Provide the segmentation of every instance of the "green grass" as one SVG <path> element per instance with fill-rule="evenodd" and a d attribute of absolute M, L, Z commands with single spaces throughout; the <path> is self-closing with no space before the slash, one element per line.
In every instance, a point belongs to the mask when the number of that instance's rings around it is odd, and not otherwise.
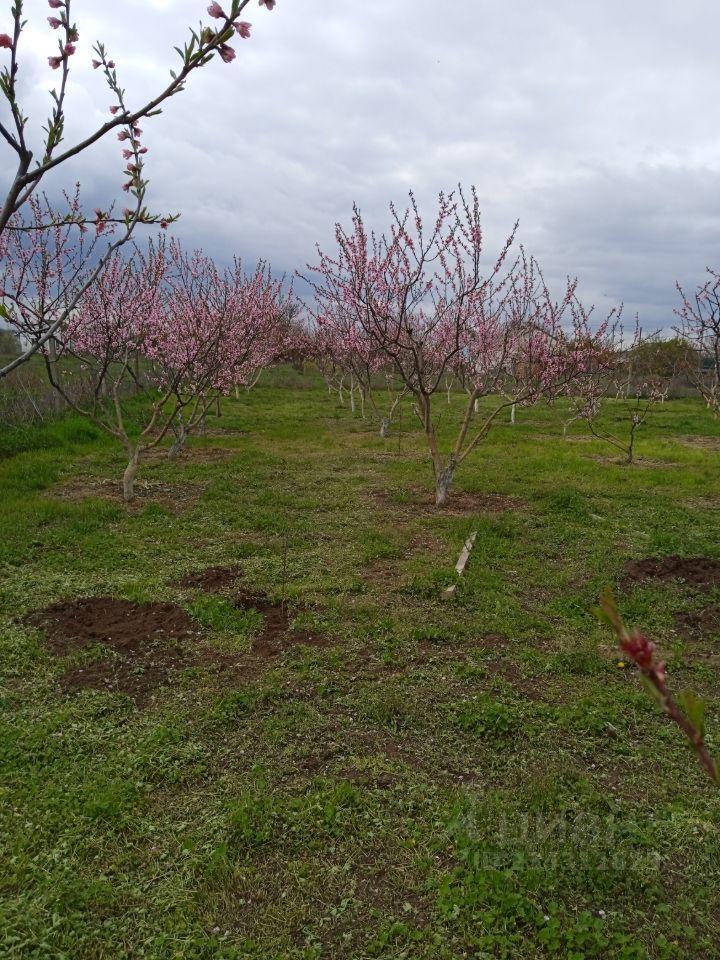
<path fill-rule="evenodd" d="M 693 687 L 707 699 L 710 742 L 720 740 L 718 636 L 693 637 L 680 634 L 674 614 L 720 601 L 678 583 L 627 584 L 621 577 L 627 559 L 672 553 L 720 557 L 720 450 L 687 442 L 691 436 L 720 438 L 720 427 L 697 401 L 672 401 L 658 409 L 638 434 L 636 466 L 614 463 L 612 450 L 574 430 L 562 440 L 562 407 L 519 410 L 517 424 L 501 423 L 457 476 L 458 492 L 514 498 L 514 509 L 436 512 L 419 501 L 432 490 L 429 462 L 408 407 L 400 445 L 339 406 L 312 376 L 279 371 L 224 410 L 177 464 L 154 458 L 138 477 L 161 493 L 127 509 L 100 481 L 121 475 L 123 455 L 110 441 L 75 417 L 0 435 L 0 957 L 82 960 L 347 960 L 419 958 L 720 958 L 720 800 L 672 725 L 660 715 L 592 612 L 604 584 L 613 584 L 625 617 L 651 631 L 666 658 L 673 688 Z M 224 676 L 201 664 L 190 667 L 140 710 L 123 694 L 63 692 L 59 677 L 91 654 L 55 657 L 22 616 L 63 597 L 108 593 L 136 600 L 176 601 L 192 615 L 217 655 L 246 657 L 250 668 Z M 239 611 L 224 597 L 178 586 L 184 573 L 230 562 L 243 566 L 242 585 L 295 605 L 297 628 L 323 632 L 331 642 L 255 659 L 247 651 L 263 622 L 253 610 Z M 463 539 L 477 529 L 476 547 L 455 598 L 444 598 Z M 463 400 L 459 395 L 441 419 L 447 435 Z M 90 482 L 86 496 L 63 493 L 81 477 Z M 202 457 L 203 448 L 220 448 L 226 456 Z"/>

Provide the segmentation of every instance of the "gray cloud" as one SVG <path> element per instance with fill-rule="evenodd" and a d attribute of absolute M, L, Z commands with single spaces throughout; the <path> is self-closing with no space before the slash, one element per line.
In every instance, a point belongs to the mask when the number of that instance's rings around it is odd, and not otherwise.
<path fill-rule="evenodd" d="M 551 281 L 577 274 L 584 297 L 602 308 L 621 300 L 650 327 L 671 324 L 676 277 L 691 286 L 718 257 L 720 149 L 710 110 L 720 79 L 714 41 L 720 26 L 720 10 L 702 0 L 611 0 L 593 5 L 564 0 L 542 5 L 532 0 L 455 0 L 441 5 L 425 0 L 280 0 L 271 15 L 253 1 L 243 17 L 253 22 L 253 39 L 235 43 L 239 56 L 233 65 L 214 63 L 192 79 L 186 92 L 168 105 L 163 116 L 145 124 L 154 209 L 183 211 L 177 234 L 219 256 L 268 257 L 279 270 L 302 268 L 313 255 L 315 242 L 330 245 L 334 220 L 347 220 L 355 199 L 373 226 L 382 226 L 388 201 L 401 202 L 411 186 L 430 215 L 436 193 L 459 182 L 477 184 L 485 213 L 489 258 L 519 218 L 521 239 L 541 260 Z M 109 102 L 101 78 L 89 68 L 90 39 L 103 38 L 115 55 L 132 103 L 164 83 L 175 57 L 171 48 L 204 13 L 207 3 L 194 0 L 74 0 L 81 38 L 68 134 L 71 140 L 104 119 Z M 55 178 L 54 186 L 80 178 L 91 201 L 120 197 L 121 167 L 117 141 L 107 141 Z M 34 121 L 44 117 L 43 92 L 52 78 L 42 59 L 53 51 L 44 2 L 27 0 L 27 12 L 32 21 L 23 86 Z"/>

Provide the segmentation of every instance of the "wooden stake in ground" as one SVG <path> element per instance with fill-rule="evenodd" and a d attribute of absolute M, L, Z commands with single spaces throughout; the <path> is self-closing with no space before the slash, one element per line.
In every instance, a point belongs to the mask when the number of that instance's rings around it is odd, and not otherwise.
<path fill-rule="evenodd" d="M 473 531 L 468 537 L 465 542 L 455 567 L 455 570 L 458 576 L 462 575 L 467 564 L 477 536 L 477 531 Z M 457 589 L 457 584 L 453 584 L 443 592 L 449 596 L 453 595 Z"/>

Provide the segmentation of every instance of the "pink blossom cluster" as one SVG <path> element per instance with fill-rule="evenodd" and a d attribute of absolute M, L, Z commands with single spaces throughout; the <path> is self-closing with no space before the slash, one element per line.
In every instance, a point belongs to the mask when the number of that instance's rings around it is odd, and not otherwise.
<path fill-rule="evenodd" d="M 556 396 L 590 369 L 594 355 L 607 333 L 607 323 L 592 332 L 589 317 L 575 298 L 576 283 L 569 280 L 560 300 L 553 299 L 536 261 L 522 250 L 512 263 L 508 254 L 516 232 L 511 234 L 495 262 L 482 271 L 483 239 L 476 191 L 469 197 L 440 194 L 437 215 L 429 228 L 423 223 L 414 196 L 403 215 L 391 206 L 391 229 L 381 236 L 368 233 L 359 210 L 355 207 L 350 231 L 336 224 L 337 249 L 333 256 L 320 251 L 313 281 L 318 349 L 350 367 L 359 360 L 370 368 L 388 364 L 416 395 L 430 396 L 438 389 L 442 377 L 453 373 L 475 396 L 498 392 L 522 404 Z"/>
<path fill-rule="evenodd" d="M 637 630 L 627 631 L 621 636 L 620 643 L 622 649 L 635 663 L 639 668 L 646 671 L 653 669 L 660 680 L 665 680 L 665 663 L 654 661 L 655 651 L 655 644 L 644 634 Z"/>
<path fill-rule="evenodd" d="M 48 23 L 53 30 L 63 29 L 65 36 L 59 43 L 59 55 L 49 56 L 48 61 L 51 69 L 59 69 L 76 51 L 76 44 L 80 37 L 76 26 L 69 23 L 66 10 L 67 4 L 62 0 L 48 0 L 48 6 L 59 14 L 48 17 Z M 211 2 L 207 9 L 208 14 L 215 19 L 223 19 L 234 28 L 237 35 L 242 39 L 250 39 L 252 24 L 246 21 L 237 20 L 231 21 L 219 2 Z M 236 56 L 234 49 L 226 43 L 218 45 L 218 53 L 225 63 L 232 62 Z M 0 33 L 0 48 L 13 49 L 14 45 L 13 37 L 6 33 Z M 208 28 L 202 34 L 203 41 L 207 43 L 215 39 L 216 33 Z M 276 4 L 276 0 L 259 0 L 260 6 L 272 11 Z M 93 59 L 93 67 L 96 69 L 102 65 L 101 61 Z M 110 69 L 114 69 L 115 65 L 111 60 L 107 65 Z"/>
<path fill-rule="evenodd" d="M 65 332 L 65 339 L 74 353 L 90 357 L 99 362 L 101 370 L 107 370 L 111 364 L 125 363 L 131 355 L 141 354 L 162 309 L 162 288 L 166 271 L 166 264 L 163 248 L 149 245 L 147 254 L 125 259 L 119 252 L 111 257 L 99 279 L 84 294 Z"/>
<path fill-rule="evenodd" d="M 352 374 L 365 389 L 370 389 L 373 377 L 388 365 L 385 356 L 374 341 L 349 313 L 333 311 L 326 314 L 317 314 L 315 326 L 309 336 L 308 351 L 324 375 L 336 370 L 348 374 Z"/>
<path fill-rule="evenodd" d="M 271 363 L 286 348 L 285 321 L 292 298 L 263 262 L 247 276 L 239 260 L 222 269 L 200 250 L 188 255 L 176 240 L 167 245 L 162 239 L 148 247 L 147 253 L 126 259 L 117 255 L 81 302 L 68 335 L 74 351 L 102 364 L 125 363 L 130 355 L 146 357 L 160 390 L 195 396 L 213 391 L 225 393 L 235 386 L 249 384 L 261 368 Z"/>
<path fill-rule="evenodd" d="M 46 18 L 52 30 L 63 30 L 64 37 L 58 41 L 58 55 L 48 57 L 48 63 L 54 71 L 65 66 L 69 57 L 76 53 L 76 45 L 79 40 L 79 33 L 76 25 L 69 22 L 68 15 L 68 4 L 62 0 L 48 0 L 48 4 L 51 9 L 58 11 L 58 16 L 54 15 Z"/>
<path fill-rule="evenodd" d="M 206 9 L 211 18 L 225 20 L 226 24 L 231 24 L 238 36 L 242 39 L 250 39 L 252 24 L 246 21 L 235 20 L 231 21 L 219 2 L 212 2 Z M 228 43 L 223 43 L 218 46 L 218 54 L 224 62 L 229 63 L 235 59 L 236 55 L 235 51 Z M 259 0 L 259 5 L 270 11 L 274 9 L 276 0 Z M 206 42 L 212 41 L 216 35 L 209 27 L 202 33 L 202 39 Z"/>
<path fill-rule="evenodd" d="M 66 195 L 67 208 L 61 217 L 44 195 L 30 197 L 29 201 L 30 217 L 14 214 L 9 223 L 9 228 L 0 234 L 0 295 L 8 311 L 11 324 L 24 339 L 31 341 L 41 338 L 46 329 L 63 313 L 86 281 L 91 269 L 97 237 L 86 239 L 78 186 L 73 195 Z M 95 211 L 100 223 L 105 223 L 108 215 L 102 211 Z"/>

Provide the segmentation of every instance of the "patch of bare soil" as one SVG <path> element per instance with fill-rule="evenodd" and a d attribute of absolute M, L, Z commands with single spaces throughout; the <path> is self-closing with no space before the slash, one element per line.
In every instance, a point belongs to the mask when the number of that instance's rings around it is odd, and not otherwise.
<path fill-rule="evenodd" d="M 685 436 L 674 438 L 679 442 L 686 445 L 708 450 L 720 450 L 720 437 L 706 436 Z"/>
<path fill-rule="evenodd" d="M 632 581 L 658 580 L 663 581 L 680 580 L 697 587 L 708 588 L 720 585 L 720 560 L 708 557 L 683 557 L 672 555 L 664 557 L 652 557 L 626 562 L 624 570 L 626 579 Z"/>
<path fill-rule="evenodd" d="M 394 774 L 387 772 L 375 773 L 355 767 L 347 767 L 338 772 L 337 777 L 350 783 L 381 790 L 386 790 L 391 788 L 397 783 L 399 778 Z"/>
<path fill-rule="evenodd" d="M 62 655 L 72 650 L 99 643 L 120 652 L 130 649 L 137 649 L 142 643 L 156 638 L 160 634 L 169 639 L 180 640 L 197 633 L 192 620 L 185 611 L 171 603 L 141 603 L 110 597 L 89 597 L 58 602 L 26 618 L 30 625 L 43 629 L 48 643 L 55 652 Z"/>
<path fill-rule="evenodd" d="M 139 479 L 135 483 L 135 498 L 127 503 L 123 497 L 122 487 L 118 480 L 83 476 L 73 479 L 52 490 L 52 497 L 78 502 L 86 499 L 99 497 L 121 504 L 130 512 L 139 512 L 150 502 L 167 508 L 172 512 L 177 512 L 197 501 L 205 488 L 204 484 L 191 483 L 169 484 L 154 480 Z"/>
<path fill-rule="evenodd" d="M 715 510 L 720 509 L 720 497 L 716 496 L 712 497 L 703 497 L 689 498 L 683 501 L 688 506 L 694 509 L 700 509 Z"/>
<path fill-rule="evenodd" d="M 429 641 L 422 641 L 418 646 L 417 654 L 414 659 L 415 663 L 435 665 L 455 663 L 460 664 L 474 660 L 474 655 L 479 648 L 488 653 L 502 650 L 510 645 L 509 639 L 500 635 L 491 634 L 460 645 L 434 644 Z M 521 695 L 527 699 L 535 701 L 543 699 L 541 678 L 525 675 L 515 662 L 505 659 L 484 659 L 476 664 L 489 679 L 499 678 L 506 681 Z"/>
<path fill-rule="evenodd" d="M 233 585 L 243 574 L 243 569 L 238 563 L 224 566 L 213 566 L 188 574 L 177 582 L 179 587 L 199 589 L 208 592 L 218 592 Z"/>
<path fill-rule="evenodd" d="M 237 450 L 231 448 L 215 446 L 190 446 L 184 450 L 179 459 L 183 462 L 188 463 L 215 463 L 222 462 L 237 454 Z"/>
<path fill-rule="evenodd" d="M 300 644 L 308 646 L 321 647 L 327 646 L 329 642 L 325 635 L 305 629 L 293 629 L 292 623 L 293 617 L 287 605 L 283 603 L 275 603 L 263 592 L 241 589 L 233 593 L 231 599 L 237 608 L 243 610 L 255 610 L 263 616 L 264 624 L 262 632 L 255 637 L 252 644 L 253 651 L 264 657 L 275 656 L 292 647 Z"/>
<path fill-rule="evenodd" d="M 421 488 L 412 488 L 408 501 L 398 502 L 390 491 L 378 490 L 373 492 L 374 499 L 394 512 L 415 516 L 419 513 L 438 515 L 461 516 L 470 513 L 488 514 L 527 508 L 527 503 L 519 498 L 497 494 L 464 492 L 451 490 L 448 503 L 443 506 L 436 506 L 434 492 Z"/>
<path fill-rule="evenodd" d="M 617 456 L 613 455 L 592 455 L 585 458 L 607 465 L 620 465 L 629 469 L 636 468 L 656 468 L 669 469 L 678 467 L 680 464 L 674 462 L 664 461 L 639 456 L 635 456 L 632 462 L 628 463 L 621 453 Z"/>
<path fill-rule="evenodd" d="M 236 437 L 240 437 L 249 435 L 251 431 L 249 430 L 238 429 L 233 426 L 228 425 L 224 426 L 221 423 L 216 426 L 207 428 L 203 434 L 198 434 L 198 436 L 205 438 L 217 437 L 220 438 L 225 438 L 229 436 Z"/>
<path fill-rule="evenodd" d="M 454 494 L 451 492 L 450 499 L 445 506 L 437 507 L 433 494 L 426 497 L 421 505 L 430 512 L 436 511 L 447 515 L 463 515 L 469 513 L 489 514 L 521 509 L 526 506 L 525 502 L 515 497 L 491 494 L 458 492 Z"/>
<path fill-rule="evenodd" d="M 326 770 L 338 753 L 338 748 L 321 750 L 315 753 L 307 755 L 299 760 L 299 768 L 305 773 L 309 775 L 315 775 L 322 771 Z"/>
<path fill-rule="evenodd" d="M 696 610 L 682 610 L 675 613 L 674 617 L 677 631 L 682 637 L 692 639 L 713 636 L 720 636 L 720 606 L 710 605 Z"/>
<path fill-rule="evenodd" d="M 148 699 L 154 690 L 166 683 L 174 672 L 194 662 L 199 631 L 187 613 L 172 603 L 139 603 L 111 597 L 87 597 L 58 602 L 27 617 L 25 623 L 44 631 L 46 641 L 54 653 L 62 656 L 74 650 L 99 645 L 108 651 L 108 656 L 87 665 L 68 670 L 60 680 L 65 690 L 88 688 L 126 693 L 140 703 Z"/>
<path fill-rule="evenodd" d="M 533 701 L 539 701 L 544 698 L 541 690 L 542 682 L 540 678 L 524 675 L 518 666 L 513 661 L 504 661 L 490 661 L 484 664 L 489 677 L 497 677 L 506 681 L 524 698 Z"/>
<path fill-rule="evenodd" d="M 237 689 L 238 685 L 244 686 L 249 681 L 254 681 L 260 678 L 265 671 L 265 661 L 242 652 L 234 652 L 224 651 L 211 647 L 203 647 L 198 649 L 197 655 L 192 665 L 201 667 L 206 674 L 213 677 L 216 685 L 222 688 L 228 688 Z"/>
<path fill-rule="evenodd" d="M 423 640 L 418 644 L 418 649 L 421 654 L 452 659 L 462 657 L 468 658 L 475 649 L 503 649 L 511 645 L 510 639 L 500 634 L 491 633 L 480 637 L 476 637 L 459 643 L 449 643 L 445 640 L 435 641 L 429 640 Z"/>
<path fill-rule="evenodd" d="M 398 576 L 398 563 L 402 560 L 407 560 L 427 554 L 440 557 L 447 549 L 446 543 L 426 532 L 422 532 L 413 536 L 398 558 L 381 557 L 369 561 L 360 573 L 366 579 L 383 584 L 396 581 Z"/>
<path fill-rule="evenodd" d="M 286 603 L 276 603 L 264 592 L 238 588 L 230 591 L 225 588 L 233 586 L 242 573 L 240 565 L 210 567 L 187 576 L 178 582 L 180 586 L 198 588 L 208 592 L 224 592 L 238 610 L 256 610 L 264 618 L 263 630 L 253 640 L 251 649 L 262 657 L 273 657 L 296 645 L 323 647 L 329 644 L 328 638 L 317 632 L 299 628 L 295 629 L 292 624 L 294 615 L 303 609 L 296 606 L 292 611 Z"/>

